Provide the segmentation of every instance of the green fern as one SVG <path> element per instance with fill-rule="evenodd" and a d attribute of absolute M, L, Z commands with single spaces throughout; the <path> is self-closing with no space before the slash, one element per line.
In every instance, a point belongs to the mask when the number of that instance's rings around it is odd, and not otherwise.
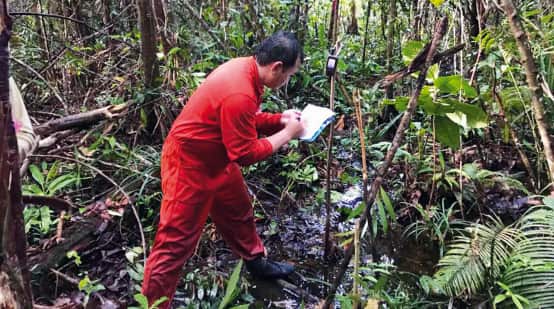
<path fill-rule="evenodd" d="M 536 207 L 531 209 L 515 223 L 509 226 L 504 226 L 499 219 L 492 217 L 490 223 L 484 224 L 476 223 L 465 229 L 464 233 L 455 239 L 446 255 L 439 262 L 440 268 L 434 276 L 436 281 L 447 295 L 452 296 L 473 295 L 481 293 L 496 286 L 495 282 L 499 281 L 506 285 L 515 295 L 519 295 L 530 302 L 529 307 L 554 308 L 554 296 L 552 292 L 554 285 L 554 201 L 545 197 L 546 206 Z"/>
<path fill-rule="evenodd" d="M 488 225 L 476 224 L 466 228 L 464 234 L 456 237 L 445 256 L 439 262 L 440 268 L 435 275 L 435 279 L 446 293 L 451 296 L 458 296 L 464 294 L 473 295 L 479 293 L 486 285 L 487 276 L 497 276 L 500 272 L 501 266 L 505 265 L 517 243 L 519 236 L 519 231 L 511 227 L 505 227 L 498 218 L 490 217 L 492 222 Z"/>
<path fill-rule="evenodd" d="M 554 289 L 554 207 L 550 206 L 545 206 L 531 209 L 526 215 L 522 217 L 518 225 L 524 237 L 515 250 L 510 264 L 514 264 L 516 267 L 509 265 L 503 275 L 501 281 L 507 284 L 515 293 L 525 296 L 530 302 L 545 308 L 550 308 L 554 307 L 554 295 L 552 292 Z"/>

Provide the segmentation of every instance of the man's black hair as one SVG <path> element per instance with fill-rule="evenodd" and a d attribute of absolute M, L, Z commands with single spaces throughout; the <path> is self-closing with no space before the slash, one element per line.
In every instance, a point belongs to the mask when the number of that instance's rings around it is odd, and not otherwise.
<path fill-rule="evenodd" d="M 256 48 L 254 55 L 258 64 L 263 66 L 271 63 L 277 61 L 283 62 L 283 69 L 287 69 L 294 66 L 298 57 L 302 63 L 303 61 L 303 49 L 301 45 L 294 34 L 290 32 L 279 31 L 267 38 Z"/>

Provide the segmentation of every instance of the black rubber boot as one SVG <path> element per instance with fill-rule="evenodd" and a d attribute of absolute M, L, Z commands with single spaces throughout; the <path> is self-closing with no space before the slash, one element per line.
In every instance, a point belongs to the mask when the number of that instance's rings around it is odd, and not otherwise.
<path fill-rule="evenodd" d="M 245 262 L 247 270 L 254 276 L 264 278 L 285 278 L 294 271 L 294 266 L 290 264 L 286 263 L 278 262 L 260 256 L 253 260 Z"/>

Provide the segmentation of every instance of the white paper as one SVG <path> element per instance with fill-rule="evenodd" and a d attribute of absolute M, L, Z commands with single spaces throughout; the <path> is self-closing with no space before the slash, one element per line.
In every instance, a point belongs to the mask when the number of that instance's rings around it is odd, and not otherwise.
<path fill-rule="evenodd" d="M 324 107 L 317 106 L 312 104 L 308 104 L 304 109 L 301 114 L 301 120 L 306 122 L 306 127 L 299 139 L 310 142 L 316 139 L 324 128 L 333 120 L 335 113 L 328 108 Z"/>

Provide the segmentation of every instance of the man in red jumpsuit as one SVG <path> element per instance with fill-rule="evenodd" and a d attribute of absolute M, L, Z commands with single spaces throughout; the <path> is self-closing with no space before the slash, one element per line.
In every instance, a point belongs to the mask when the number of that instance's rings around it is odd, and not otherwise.
<path fill-rule="evenodd" d="M 216 68 L 198 88 L 190 98 L 173 125 L 163 146 L 161 162 L 162 189 L 163 195 L 159 225 L 153 246 L 145 267 L 142 291 L 151 304 L 165 295 L 168 299 L 159 308 L 168 308 L 181 275 L 182 266 L 193 253 L 209 215 L 219 232 L 235 254 L 244 259 L 248 270 L 254 275 L 271 278 L 285 277 L 294 271 L 293 265 L 268 260 L 264 255 L 265 249 L 256 231 L 251 201 L 239 167 L 255 163 L 268 157 L 303 131 L 304 125 L 300 121 L 298 112 L 291 110 L 278 114 L 260 112 L 261 98 L 265 87 L 276 89 L 286 84 L 291 76 L 297 72 L 303 59 L 302 47 L 293 34 L 280 31 L 260 43 L 253 56 L 233 59 Z M 259 138 L 259 133 L 268 137 Z"/>

